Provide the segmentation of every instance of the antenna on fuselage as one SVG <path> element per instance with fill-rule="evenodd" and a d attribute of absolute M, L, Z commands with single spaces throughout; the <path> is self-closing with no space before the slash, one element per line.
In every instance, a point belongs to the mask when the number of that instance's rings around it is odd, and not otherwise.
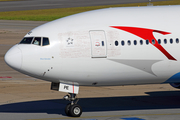
<path fill-rule="evenodd" d="M 149 4 L 148 2 L 147 6 L 153 6 L 153 3 L 151 3 L 151 0 L 149 0 Z"/>

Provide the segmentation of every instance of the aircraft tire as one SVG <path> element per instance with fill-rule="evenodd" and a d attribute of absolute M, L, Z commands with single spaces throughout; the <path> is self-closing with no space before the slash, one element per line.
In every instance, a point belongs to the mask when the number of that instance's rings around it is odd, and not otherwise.
<path fill-rule="evenodd" d="M 80 117 L 82 113 L 82 109 L 80 105 L 76 104 L 72 105 L 71 105 L 69 109 L 69 112 L 70 116 L 75 117 Z"/>
<path fill-rule="evenodd" d="M 71 103 L 68 103 L 65 108 L 65 114 L 68 116 L 70 116 L 69 111 L 70 106 L 71 108 Z"/>

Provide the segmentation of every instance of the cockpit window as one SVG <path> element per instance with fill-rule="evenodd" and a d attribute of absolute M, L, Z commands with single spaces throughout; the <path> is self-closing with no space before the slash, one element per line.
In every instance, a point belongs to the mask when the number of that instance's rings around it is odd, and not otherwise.
<path fill-rule="evenodd" d="M 18 44 L 31 44 L 31 43 L 33 39 L 33 37 L 27 37 L 23 38 L 21 42 Z"/>
<path fill-rule="evenodd" d="M 41 37 L 35 37 L 32 44 L 41 46 Z"/>
<path fill-rule="evenodd" d="M 45 46 L 50 45 L 50 43 L 49 38 L 45 37 L 24 37 L 20 43 L 18 44 L 31 44 L 41 46 Z"/>
<path fill-rule="evenodd" d="M 44 37 L 43 38 L 43 42 L 42 46 L 50 45 L 49 44 L 49 39 Z"/>

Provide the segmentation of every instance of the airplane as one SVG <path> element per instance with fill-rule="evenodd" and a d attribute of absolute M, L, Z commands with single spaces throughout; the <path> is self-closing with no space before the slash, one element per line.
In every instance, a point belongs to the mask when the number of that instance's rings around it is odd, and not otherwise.
<path fill-rule="evenodd" d="M 9 49 L 4 58 L 7 65 L 22 73 L 36 78 L 51 82 L 51 89 L 68 93 L 63 99 L 71 101 L 65 108 L 65 112 L 67 116 L 80 117 L 82 113 L 82 107 L 77 104 L 79 100 L 76 95 L 79 93 L 79 86 L 115 86 L 130 85 L 153 84 L 163 84 L 168 83 L 176 88 L 180 88 L 180 37 L 179 29 L 180 27 L 180 17 L 178 12 L 180 8 L 179 4 L 174 6 L 155 6 L 133 7 L 126 7 L 108 8 L 89 11 L 72 15 L 49 22 L 35 28 L 26 34 L 20 42 Z"/>

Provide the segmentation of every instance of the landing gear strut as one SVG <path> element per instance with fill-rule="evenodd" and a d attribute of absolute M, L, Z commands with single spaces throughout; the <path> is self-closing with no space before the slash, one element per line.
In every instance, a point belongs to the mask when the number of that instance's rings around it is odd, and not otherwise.
<path fill-rule="evenodd" d="M 65 112 L 67 116 L 76 117 L 80 117 L 82 113 L 82 109 L 80 105 L 79 105 L 76 103 L 80 100 L 77 98 L 76 99 L 76 94 L 70 93 L 68 95 L 64 96 L 64 98 L 63 99 L 71 101 L 71 103 L 67 104 L 67 106 L 65 108 Z"/>

